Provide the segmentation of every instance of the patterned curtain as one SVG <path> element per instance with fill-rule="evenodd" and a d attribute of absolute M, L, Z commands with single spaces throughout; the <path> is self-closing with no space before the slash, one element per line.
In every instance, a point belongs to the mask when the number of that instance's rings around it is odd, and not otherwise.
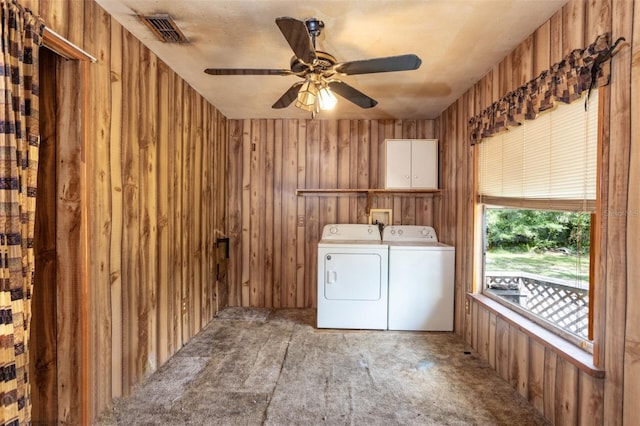
<path fill-rule="evenodd" d="M 610 73 L 610 58 L 618 43 L 625 39 L 618 39 L 614 45 L 610 47 L 608 33 L 598 37 L 594 43 L 583 49 L 577 49 L 568 54 L 563 60 L 542 73 L 538 77 L 506 95 L 469 121 L 471 143 L 475 144 L 486 138 L 507 130 L 509 126 L 520 126 L 525 119 L 533 119 L 541 112 L 554 107 L 556 101 L 570 103 L 580 98 L 584 92 L 609 83 Z"/>
<path fill-rule="evenodd" d="M 34 265 L 33 243 L 39 138 L 38 106 L 38 53 L 42 40 L 44 25 L 41 19 L 11 0 L 1 0 L 2 54 L 0 58 L 0 406 L 0 424 L 5 425 L 22 425 L 31 423 L 31 405 L 28 372 L 28 343 L 31 315 L 30 304 L 33 285 Z"/>

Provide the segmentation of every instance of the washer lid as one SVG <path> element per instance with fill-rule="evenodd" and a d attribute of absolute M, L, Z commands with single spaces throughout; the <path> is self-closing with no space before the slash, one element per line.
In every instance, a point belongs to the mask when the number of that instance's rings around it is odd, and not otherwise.
<path fill-rule="evenodd" d="M 434 228 L 428 226 L 410 225 L 400 225 L 396 226 L 387 226 L 384 228 L 382 237 L 384 242 L 406 242 L 429 243 L 437 243 L 438 241 Z"/>

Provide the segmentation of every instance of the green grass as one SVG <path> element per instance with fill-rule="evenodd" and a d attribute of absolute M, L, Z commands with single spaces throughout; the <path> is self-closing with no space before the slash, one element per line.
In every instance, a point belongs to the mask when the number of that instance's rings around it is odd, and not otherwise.
<path fill-rule="evenodd" d="M 589 282 L 589 259 L 588 255 L 581 256 L 579 260 L 577 255 L 551 252 L 537 253 L 514 253 L 501 250 L 493 250 L 487 252 L 486 261 L 486 271 L 504 271 L 525 272 L 548 277 L 558 278 L 574 282 L 577 280 L 587 283 Z"/>

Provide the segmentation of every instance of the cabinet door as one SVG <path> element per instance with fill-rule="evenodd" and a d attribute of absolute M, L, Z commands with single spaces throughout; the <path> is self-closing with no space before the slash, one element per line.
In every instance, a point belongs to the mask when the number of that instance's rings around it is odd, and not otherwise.
<path fill-rule="evenodd" d="M 411 188 L 411 168 L 412 140 L 386 140 L 386 178 L 385 187 L 389 189 L 394 188 Z"/>
<path fill-rule="evenodd" d="M 438 140 L 413 140 L 411 147 L 411 188 L 420 188 L 437 189 L 438 185 Z"/>

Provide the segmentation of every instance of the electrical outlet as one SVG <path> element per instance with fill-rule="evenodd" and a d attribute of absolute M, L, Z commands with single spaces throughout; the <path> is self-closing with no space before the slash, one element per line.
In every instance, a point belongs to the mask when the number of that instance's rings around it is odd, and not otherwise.
<path fill-rule="evenodd" d="M 187 313 L 188 302 L 188 298 L 183 298 L 182 301 L 182 313 Z"/>
<path fill-rule="evenodd" d="M 466 313 L 470 313 L 470 302 L 467 298 L 467 300 L 465 300 L 465 309 Z"/>
<path fill-rule="evenodd" d="M 300 227 L 301 227 L 305 226 L 305 217 L 303 215 L 299 215 L 297 219 L 297 226 Z"/>

